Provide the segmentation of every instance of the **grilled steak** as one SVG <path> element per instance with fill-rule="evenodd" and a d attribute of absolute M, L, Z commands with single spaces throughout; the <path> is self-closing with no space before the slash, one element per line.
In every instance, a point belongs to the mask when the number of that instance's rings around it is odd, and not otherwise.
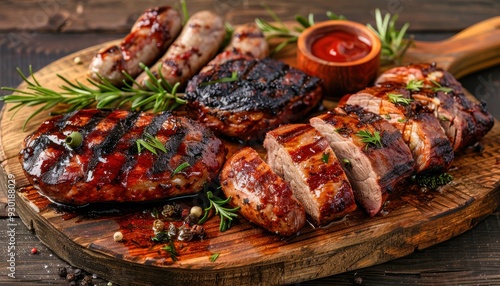
<path fill-rule="evenodd" d="M 240 213 L 250 221 L 266 229 L 271 232 L 284 236 L 289 236 L 297 232 L 304 226 L 306 219 L 306 215 L 303 207 L 295 197 L 290 188 L 283 179 L 276 175 L 266 163 L 260 158 L 258 153 L 251 148 L 246 147 L 235 154 L 227 161 L 222 170 L 220 176 L 221 187 L 226 196 L 231 198 L 230 203 L 234 206 L 240 206 Z"/>
<path fill-rule="evenodd" d="M 321 102 L 322 94 L 320 79 L 308 76 L 304 73 L 281 62 L 267 58 L 262 60 L 250 60 L 240 59 L 229 61 L 210 70 L 199 74 L 190 81 L 186 90 L 187 106 L 192 116 L 219 134 L 244 140 L 256 139 L 263 140 L 265 132 L 276 127 L 281 124 L 295 121 L 302 118 Z M 233 72 L 237 73 L 237 79 L 226 82 L 220 82 L 232 77 Z"/>
<path fill-rule="evenodd" d="M 52 118 L 42 123 L 39 129 L 25 139 L 20 155 L 20 159 L 24 172 L 32 184 L 38 188 L 40 192 L 52 200 L 63 204 L 80 205 L 98 202 L 118 202 L 147 201 L 194 193 L 200 190 L 205 182 L 209 182 L 215 179 L 225 160 L 226 148 L 220 140 L 213 136 L 212 132 L 199 124 L 187 118 L 174 116 L 170 113 L 162 113 L 157 115 L 117 110 L 113 111 L 103 111 L 94 109 L 74 112 Z M 156 155 L 147 149 L 138 153 L 137 140 L 147 138 L 146 134 L 156 137 L 162 144 L 167 152 L 156 150 Z M 83 140 L 80 146 L 71 149 L 65 142 L 66 137 L 75 131 L 82 135 Z M 173 172 L 186 161 L 189 166 L 177 172 Z"/>
<path fill-rule="evenodd" d="M 434 64 L 417 64 L 406 66 L 393 68 L 383 73 L 376 81 L 380 85 L 389 81 L 402 83 L 406 85 L 411 81 L 422 81 L 423 86 L 420 90 L 412 91 L 411 97 L 420 103 L 422 108 L 434 113 L 439 120 L 447 135 L 450 140 L 454 150 L 458 151 L 477 142 L 493 127 L 494 121 L 493 116 L 486 111 L 486 102 L 481 102 L 480 104 L 472 102 L 464 93 L 462 86 L 451 74 L 439 68 Z"/>
<path fill-rule="evenodd" d="M 416 102 L 411 99 L 411 94 L 405 85 L 391 82 L 380 84 L 382 85 L 367 88 L 354 94 L 344 96 L 340 101 L 338 106 L 353 105 L 359 106 L 366 110 L 377 114 L 387 120 L 402 133 L 403 139 L 410 149 L 414 158 L 417 172 L 442 172 L 448 169 L 454 157 L 454 153 L 450 142 L 438 120 L 433 114 L 421 109 Z"/>
<path fill-rule="evenodd" d="M 374 216 L 381 210 L 383 203 L 389 193 L 394 192 L 399 184 L 405 181 L 407 177 L 413 173 L 414 160 L 408 147 L 403 141 L 401 133 L 396 128 L 376 114 L 364 111 L 362 108 L 345 105 L 344 110 L 338 109 L 310 119 L 311 125 L 319 131 L 329 142 L 334 152 L 341 161 L 349 162 L 344 169 L 354 190 L 355 198 L 370 216 Z M 377 133 L 380 138 L 380 143 L 364 143 L 361 134 L 370 134 L 375 138 Z"/>
<path fill-rule="evenodd" d="M 297 198 L 303 205 L 315 225 L 324 225 L 331 221 L 342 217 L 356 209 L 356 206 L 351 186 L 343 170 L 341 165 L 325 138 L 320 135 L 318 131 L 307 124 L 291 124 L 282 126 L 267 133 L 263 144 L 267 151 L 268 163 L 274 171 L 288 182 Z"/>

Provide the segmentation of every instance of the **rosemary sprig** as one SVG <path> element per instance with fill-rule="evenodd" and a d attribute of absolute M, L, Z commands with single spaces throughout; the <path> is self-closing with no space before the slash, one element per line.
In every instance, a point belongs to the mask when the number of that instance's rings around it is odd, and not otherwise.
<path fill-rule="evenodd" d="M 223 206 L 230 202 L 231 197 L 224 200 L 216 196 L 210 191 L 205 194 L 209 201 L 209 206 L 204 209 L 204 216 L 200 219 L 198 223 L 201 224 L 207 221 L 209 217 L 209 213 L 211 213 L 211 210 L 215 210 L 215 214 L 220 216 L 221 220 L 219 230 L 223 232 L 230 228 L 232 219 L 237 217 L 237 212 L 240 208 L 239 206 L 235 208 L 228 208 Z"/>
<path fill-rule="evenodd" d="M 143 149 L 141 148 L 144 148 L 152 153 L 156 155 L 158 155 L 157 150 L 159 150 L 165 153 L 167 152 L 163 144 L 158 138 L 151 135 L 152 134 L 145 133 L 145 138 L 141 138 L 136 141 L 137 149 L 138 149 L 138 153 L 141 153 Z"/>
<path fill-rule="evenodd" d="M 201 83 L 200 86 L 211 85 L 211 84 L 220 83 L 224 83 L 233 82 L 239 80 L 238 75 L 239 74 L 235 71 L 233 71 L 231 75 L 231 77 L 226 77 L 220 78 L 216 80 L 205 82 Z"/>
<path fill-rule="evenodd" d="M 264 4 L 261 4 L 268 13 L 276 24 L 272 24 L 265 20 L 258 18 L 255 19 L 255 22 L 258 27 L 264 34 L 267 39 L 278 38 L 284 38 L 285 40 L 278 45 L 271 53 L 272 56 L 280 51 L 289 44 L 297 41 L 301 33 L 307 28 L 315 24 L 314 16 L 311 12 L 307 18 L 301 15 L 296 15 L 295 19 L 300 26 L 293 29 L 287 27 L 270 7 Z M 333 20 L 346 19 L 344 16 L 336 14 L 330 11 L 327 11 L 326 14 L 329 19 Z"/>
<path fill-rule="evenodd" d="M 403 56 L 411 45 L 414 39 L 405 39 L 404 37 L 409 27 L 409 23 L 405 23 L 399 31 L 394 27 L 399 16 L 397 14 L 391 15 L 390 13 L 386 13 L 383 18 L 380 10 L 376 8 L 375 13 L 376 28 L 367 23 L 367 27 L 377 34 L 377 35 L 381 41 L 382 46 L 381 53 L 381 57 L 382 65 L 391 63 L 400 64 Z"/>
<path fill-rule="evenodd" d="M 179 173 L 183 170 L 188 167 L 190 167 L 190 166 L 189 162 L 185 162 L 181 164 L 172 172 L 171 177 L 172 177 Z"/>
<path fill-rule="evenodd" d="M 161 248 L 162 250 L 166 251 L 169 255 L 173 262 L 176 262 L 178 254 L 175 248 L 175 246 L 173 242 L 171 240 L 170 243 Z"/>
<path fill-rule="evenodd" d="M 25 120 L 22 128 L 25 129 L 26 125 L 33 117 L 41 112 L 50 110 L 58 105 L 63 104 L 68 106 L 61 112 L 69 112 L 82 109 L 88 107 L 93 104 L 98 108 L 123 108 L 125 104 L 130 104 L 130 109 L 135 111 L 142 110 L 150 110 L 157 112 L 168 110 L 172 110 L 186 103 L 186 100 L 180 98 L 177 94 L 178 82 L 173 86 L 169 85 L 164 76 L 160 73 L 157 79 L 149 68 L 142 64 L 139 64 L 149 77 L 146 83 L 147 90 L 140 89 L 133 86 L 140 86 L 130 75 L 124 72 L 124 74 L 127 79 L 124 86 L 120 88 L 115 86 L 103 77 L 98 75 L 101 83 L 88 78 L 89 85 L 85 85 L 78 81 L 72 82 L 63 76 L 58 74 L 56 75 L 64 82 L 58 91 L 43 87 L 35 77 L 31 65 L 29 68 L 29 76 L 26 76 L 18 67 L 17 70 L 22 79 L 27 85 L 27 89 L 19 89 L 8 87 L 1 87 L 0 89 L 12 92 L 12 94 L 0 97 L 3 102 L 16 104 L 8 110 L 15 110 L 15 113 L 25 106 L 41 106 Z"/>
<path fill-rule="evenodd" d="M 220 253 L 215 253 L 211 255 L 209 259 L 211 263 L 212 262 L 215 262 L 220 255 Z"/>
<path fill-rule="evenodd" d="M 411 79 L 407 84 L 406 89 L 410 91 L 418 91 L 422 88 L 424 87 L 424 80 L 419 80 Z"/>
<path fill-rule="evenodd" d="M 389 101 L 395 104 L 408 105 L 412 102 L 412 99 L 403 97 L 403 95 L 401 94 L 387 93 L 387 94 Z"/>
<path fill-rule="evenodd" d="M 374 131 L 373 133 L 367 130 L 361 130 L 355 134 L 360 138 L 361 138 L 361 142 L 366 143 L 365 147 L 365 151 L 371 143 L 374 147 L 383 147 L 383 145 L 381 141 L 380 133 L 378 131 Z"/>
<path fill-rule="evenodd" d="M 441 91 L 447 93 L 453 91 L 453 89 L 449 87 L 444 87 L 438 82 L 434 80 L 431 80 L 431 82 L 436 86 L 431 89 L 436 92 Z"/>

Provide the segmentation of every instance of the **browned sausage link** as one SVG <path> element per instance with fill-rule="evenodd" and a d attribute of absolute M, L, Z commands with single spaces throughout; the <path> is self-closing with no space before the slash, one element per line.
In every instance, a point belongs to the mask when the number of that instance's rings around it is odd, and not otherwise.
<path fill-rule="evenodd" d="M 207 71 L 217 65 L 220 65 L 227 61 L 241 58 L 254 59 L 263 59 L 269 55 L 269 46 L 261 30 L 257 27 L 255 23 L 249 23 L 236 27 L 233 33 L 231 41 L 224 51 L 219 54 L 202 69 L 202 71 Z"/>
<path fill-rule="evenodd" d="M 135 77 L 141 73 L 140 63 L 150 66 L 164 53 L 180 32 L 182 27 L 181 18 L 180 13 L 168 6 L 147 9 L 138 19 L 133 26 L 130 33 L 123 39 L 119 46 L 114 45 L 101 49 L 93 59 L 89 67 L 89 77 L 95 80 L 100 81 L 99 75 L 108 80 L 116 86 L 120 86 L 125 78 L 122 71 L 125 71 L 133 77 Z"/>
<path fill-rule="evenodd" d="M 235 206 L 240 206 L 240 213 L 247 219 L 271 232 L 284 236 L 289 236 L 299 231 L 305 223 L 306 219 L 305 211 L 303 207 L 294 196 L 289 186 L 277 175 L 270 168 L 259 156 L 257 152 L 251 148 L 246 147 L 235 154 L 227 161 L 220 174 L 220 178 L 222 189 L 226 196 L 231 198 L 231 204 Z"/>
<path fill-rule="evenodd" d="M 224 23 L 222 18 L 209 11 L 200 11 L 191 16 L 177 39 L 169 48 L 166 53 L 151 69 L 152 72 L 157 74 L 161 72 L 169 84 L 173 85 L 178 82 L 183 88 L 188 80 L 192 77 L 210 60 L 214 57 L 222 43 L 225 35 L 225 30 Z M 145 86 L 145 81 L 149 79 L 144 72 L 135 79 L 140 85 Z M 158 71 L 160 64 L 162 65 L 161 71 Z"/>

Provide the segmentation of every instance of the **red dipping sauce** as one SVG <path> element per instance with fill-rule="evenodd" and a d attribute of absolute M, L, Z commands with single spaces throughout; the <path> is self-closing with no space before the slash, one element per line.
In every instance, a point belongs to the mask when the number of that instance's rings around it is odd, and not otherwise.
<path fill-rule="evenodd" d="M 311 51 L 313 55 L 324 60 L 332 62 L 348 62 L 357 60 L 362 58 L 369 54 L 371 50 L 371 44 L 368 39 L 360 35 L 358 35 L 344 31 L 339 30 L 337 31 L 332 31 L 320 37 L 313 42 L 311 47 Z"/>

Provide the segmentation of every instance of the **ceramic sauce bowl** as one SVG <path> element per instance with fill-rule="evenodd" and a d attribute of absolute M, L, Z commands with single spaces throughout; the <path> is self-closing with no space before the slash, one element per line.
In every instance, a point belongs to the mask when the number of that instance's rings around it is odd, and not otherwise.
<path fill-rule="evenodd" d="M 364 25 L 355 22 L 344 20 L 330 20 L 313 25 L 302 32 L 298 40 L 297 59 L 297 63 L 298 67 L 308 74 L 319 77 L 323 80 L 324 89 L 326 97 L 332 99 L 337 99 L 346 94 L 358 91 L 372 84 L 378 74 L 381 45 L 380 41 L 376 35 Z"/>

